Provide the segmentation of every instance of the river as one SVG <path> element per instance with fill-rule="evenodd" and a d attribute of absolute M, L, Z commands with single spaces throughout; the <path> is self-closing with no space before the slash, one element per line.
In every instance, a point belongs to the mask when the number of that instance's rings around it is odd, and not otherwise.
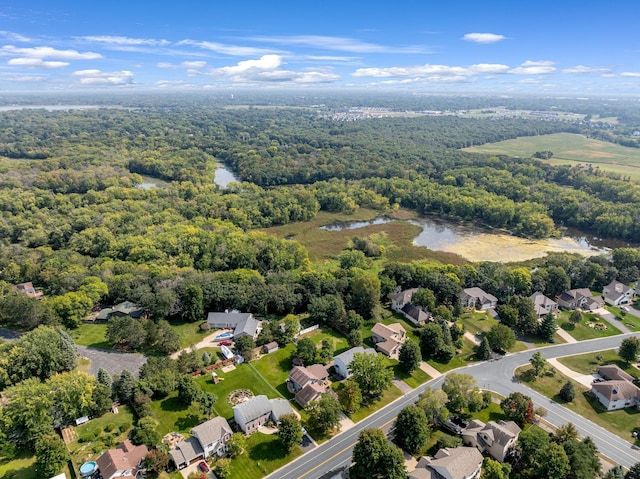
<path fill-rule="evenodd" d="M 466 224 L 460 224 L 438 218 L 425 217 L 408 221 L 423 229 L 413 240 L 414 245 L 426 247 L 432 250 L 453 253 L 473 262 L 487 261 L 502 262 L 514 262 L 543 257 L 550 252 L 567 252 L 590 256 L 606 253 L 612 247 L 628 246 L 626 243 L 598 239 L 574 230 L 561 238 L 553 238 L 537 240 L 527 239 Z M 335 223 L 321 227 L 334 232 L 344 229 L 357 229 L 376 224 L 384 224 L 395 220 L 384 217 L 379 217 L 369 221 L 363 221 L 348 223 Z"/>

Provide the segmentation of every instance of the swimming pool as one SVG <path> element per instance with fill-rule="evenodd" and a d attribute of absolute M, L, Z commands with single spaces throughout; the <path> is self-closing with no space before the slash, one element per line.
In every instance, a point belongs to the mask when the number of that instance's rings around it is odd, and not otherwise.
<path fill-rule="evenodd" d="M 229 338 L 233 336 L 233 333 L 229 332 L 225 332 L 223 333 L 218 335 L 217 337 L 218 339 L 223 338 Z"/>
<path fill-rule="evenodd" d="M 96 471 L 97 467 L 97 463 L 93 461 L 91 461 L 84 463 L 80 468 L 80 472 L 81 476 L 85 477 L 90 476 Z"/>

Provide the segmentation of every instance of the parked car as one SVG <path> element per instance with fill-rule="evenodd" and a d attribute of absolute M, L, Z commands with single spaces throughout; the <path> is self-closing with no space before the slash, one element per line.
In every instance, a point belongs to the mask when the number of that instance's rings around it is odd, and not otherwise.
<path fill-rule="evenodd" d="M 219 343 L 219 344 L 223 346 L 231 346 L 232 344 L 232 342 L 228 340 L 224 340 Z"/>
<path fill-rule="evenodd" d="M 207 463 L 203 461 L 201 461 L 200 463 L 199 461 L 198 468 L 203 472 L 207 473 L 211 470 L 210 469 Z"/>

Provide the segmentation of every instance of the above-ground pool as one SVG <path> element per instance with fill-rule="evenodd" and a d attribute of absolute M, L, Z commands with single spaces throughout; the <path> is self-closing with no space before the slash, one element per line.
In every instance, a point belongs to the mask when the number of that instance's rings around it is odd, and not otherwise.
<path fill-rule="evenodd" d="M 93 461 L 91 461 L 84 463 L 80 468 L 80 472 L 81 476 L 86 477 L 90 476 L 95 472 L 97 468 L 97 464 Z"/>
<path fill-rule="evenodd" d="M 223 333 L 218 335 L 217 337 L 218 339 L 223 338 L 229 338 L 233 336 L 233 333 L 229 332 L 225 332 Z"/>

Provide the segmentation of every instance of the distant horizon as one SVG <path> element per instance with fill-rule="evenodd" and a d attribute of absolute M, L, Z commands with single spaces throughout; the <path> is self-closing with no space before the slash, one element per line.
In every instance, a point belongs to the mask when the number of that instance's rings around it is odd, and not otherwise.
<path fill-rule="evenodd" d="M 5 0 L 0 8 L 0 95 L 40 92 L 135 91 L 187 91 L 197 89 L 240 91 L 246 88 L 267 90 L 286 88 L 296 92 L 308 89 L 385 91 L 392 90 L 424 94 L 574 96 L 604 96 L 623 97 L 640 95 L 640 59 L 634 1 L 622 0 L 607 7 L 595 0 L 579 0 L 521 2 L 516 6 L 505 0 L 486 2 L 459 0 L 443 3 L 406 1 L 362 4 L 331 0 L 312 5 L 285 0 L 273 4 L 251 0 L 235 2 L 211 2 L 191 0 L 184 2 L 82 2 L 75 0 Z"/>

